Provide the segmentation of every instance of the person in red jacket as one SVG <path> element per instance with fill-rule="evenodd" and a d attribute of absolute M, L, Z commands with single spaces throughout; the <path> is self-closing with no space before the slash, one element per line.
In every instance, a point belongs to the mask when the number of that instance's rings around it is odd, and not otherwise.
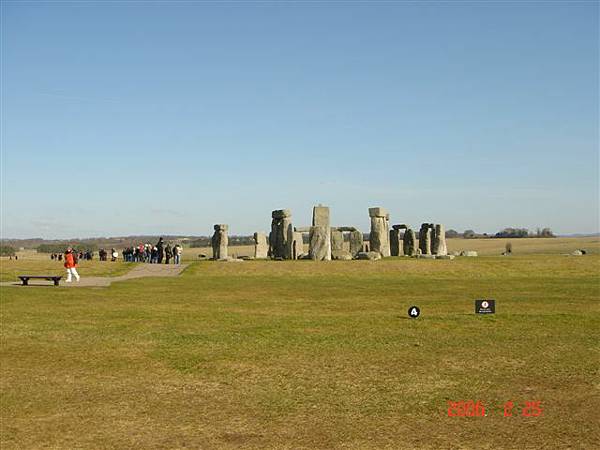
<path fill-rule="evenodd" d="M 65 258 L 64 266 L 67 271 L 67 277 L 66 282 L 72 282 L 72 277 L 73 275 L 78 283 L 80 279 L 76 269 L 77 265 L 77 260 L 75 255 L 71 247 L 68 247 L 65 253 Z"/>

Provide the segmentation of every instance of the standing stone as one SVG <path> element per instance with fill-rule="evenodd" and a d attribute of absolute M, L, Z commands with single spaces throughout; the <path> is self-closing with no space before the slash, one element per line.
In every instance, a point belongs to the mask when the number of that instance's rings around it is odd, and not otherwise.
<path fill-rule="evenodd" d="M 349 251 L 344 249 L 344 236 L 343 232 L 338 228 L 331 228 L 331 247 L 332 259 L 337 260 L 349 260 L 353 258 Z"/>
<path fill-rule="evenodd" d="M 331 237 L 330 222 L 329 207 L 321 206 L 320 205 L 313 208 L 313 212 L 312 227 L 310 228 L 309 241 L 309 254 L 311 259 L 316 260 L 331 260 Z"/>
<path fill-rule="evenodd" d="M 427 223 L 423 223 L 419 232 L 419 246 L 421 253 L 426 255 L 431 254 L 431 224 Z"/>
<path fill-rule="evenodd" d="M 389 233 L 389 215 L 384 208 L 376 207 L 374 208 L 369 208 L 369 213 L 371 220 L 371 229 L 369 238 L 370 242 L 370 251 L 380 253 L 382 257 L 390 256 Z"/>
<path fill-rule="evenodd" d="M 363 235 L 361 231 L 356 230 L 350 232 L 349 239 L 350 253 L 353 258 L 356 258 L 358 254 L 363 250 Z"/>
<path fill-rule="evenodd" d="M 212 237 L 211 242 L 213 253 L 213 260 L 223 260 L 228 258 L 228 225 L 224 224 L 215 224 L 214 227 L 214 233 Z"/>
<path fill-rule="evenodd" d="M 435 232 L 432 251 L 434 255 L 438 255 L 442 256 L 448 254 L 445 236 L 445 228 L 443 224 L 435 224 Z"/>
<path fill-rule="evenodd" d="M 390 239 L 390 250 L 391 256 L 399 256 L 401 255 L 400 234 L 400 230 L 396 229 L 393 229 L 389 231 Z"/>
<path fill-rule="evenodd" d="M 291 259 L 299 259 L 305 254 L 304 252 L 303 233 L 299 232 L 293 232 L 293 236 L 291 254 Z"/>
<path fill-rule="evenodd" d="M 333 228 L 331 230 L 331 243 L 332 251 L 338 250 L 343 250 L 344 239 L 343 232 Z"/>
<path fill-rule="evenodd" d="M 253 236 L 255 244 L 254 253 L 254 259 L 264 259 L 268 257 L 269 245 L 268 247 L 267 238 L 265 234 L 260 232 L 255 232 Z"/>
<path fill-rule="evenodd" d="M 286 209 L 272 211 L 272 217 L 271 232 L 269 236 L 269 253 L 272 258 L 290 259 L 291 244 L 290 241 L 290 231 L 293 231 L 291 220 L 291 211 Z"/>
<path fill-rule="evenodd" d="M 330 231 L 327 227 L 321 226 L 313 226 L 310 228 L 309 241 L 309 253 L 310 259 L 317 261 L 326 260 L 331 260 L 331 252 Z"/>
<path fill-rule="evenodd" d="M 321 226 L 329 228 L 330 226 L 330 214 L 329 207 L 319 205 L 314 207 L 313 208 L 313 213 L 312 226 Z"/>
<path fill-rule="evenodd" d="M 404 254 L 410 256 L 414 256 L 416 253 L 416 238 L 414 230 L 407 228 L 404 233 L 403 242 L 403 246 Z"/>

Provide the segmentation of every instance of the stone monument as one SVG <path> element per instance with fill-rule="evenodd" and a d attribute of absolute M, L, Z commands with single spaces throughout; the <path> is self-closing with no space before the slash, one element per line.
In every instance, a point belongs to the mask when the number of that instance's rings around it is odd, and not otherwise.
<path fill-rule="evenodd" d="M 228 259 L 228 225 L 224 224 L 215 224 L 214 227 L 214 233 L 211 239 L 211 244 L 213 252 L 213 260 L 224 260 Z"/>
<path fill-rule="evenodd" d="M 380 207 L 369 208 L 369 214 L 371 221 L 371 227 L 369 239 L 370 241 L 370 251 L 380 253 L 382 257 L 390 256 L 389 233 L 389 215 L 385 209 Z"/>
<path fill-rule="evenodd" d="M 255 244 L 254 253 L 254 259 L 266 259 L 268 256 L 269 246 L 267 240 L 267 238 L 265 234 L 261 232 L 255 232 L 253 236 Z"/>

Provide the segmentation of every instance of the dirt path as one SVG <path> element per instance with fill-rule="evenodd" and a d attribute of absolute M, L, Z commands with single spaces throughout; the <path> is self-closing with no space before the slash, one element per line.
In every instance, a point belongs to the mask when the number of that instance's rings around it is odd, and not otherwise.
<path fill-rule="evenodd" d="M 172 265 L 158 264 L 141 264 L 136 266 L 130 271 L 123 275 L 115 277 L 86 277 L 83 273 L 80 282 L 74 281 L 70 283 L 66 283 L 64 278 L 60 280 L 60 286 L 67 287 L 106 287 L 115 282 L 147 277 L 177 277 L 189 264 Z M 45 286 L 52 285 L 52 281 L 38 280 L 30 280 L 30 286 Z M 17 282 L 6 282 L 0 283 L 1 286 L 21 286 L 21 281 Z"/>

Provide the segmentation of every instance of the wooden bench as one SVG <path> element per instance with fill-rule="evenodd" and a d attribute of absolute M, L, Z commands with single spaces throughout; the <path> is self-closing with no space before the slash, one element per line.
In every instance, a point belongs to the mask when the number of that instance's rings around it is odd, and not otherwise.
<path fill-rule="evenodd" d="M 19 276 L 17 277 L 21 279 L 23 287 L 24 286 L 28 286 L 29 279 L 40 279 L 51 280 L 53 281 L 55 286 L 59 286 L 59 282 L 62 277 L 63 276 L 54 276 L 50 275 L 40 276 L 34 276 L 22 275 L 24 276 Z"/>

